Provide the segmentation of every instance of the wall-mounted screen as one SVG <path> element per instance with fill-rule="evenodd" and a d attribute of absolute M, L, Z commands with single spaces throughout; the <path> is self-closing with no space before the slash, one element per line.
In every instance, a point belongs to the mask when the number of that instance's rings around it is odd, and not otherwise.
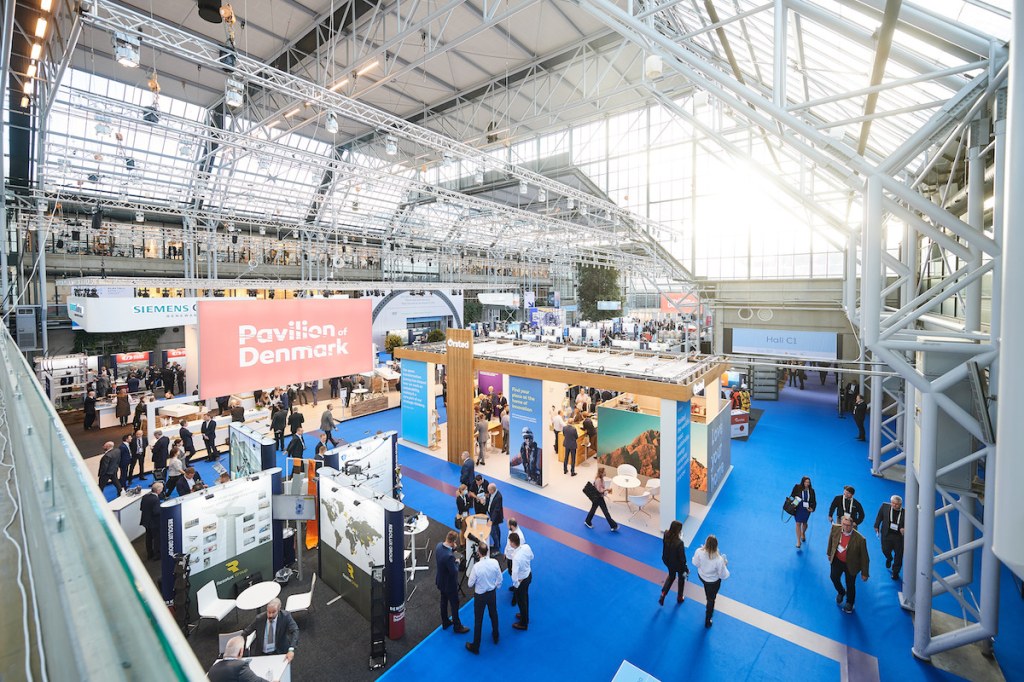
<path fill-rule="evenodd" d="M 737 354 L 784 356 L 815 360 L 836 360 L 838 356 L 838 334 L 834 332 L 826 332 L 768 329 L 732 328 L 732 347 L 726 351 Z"/>

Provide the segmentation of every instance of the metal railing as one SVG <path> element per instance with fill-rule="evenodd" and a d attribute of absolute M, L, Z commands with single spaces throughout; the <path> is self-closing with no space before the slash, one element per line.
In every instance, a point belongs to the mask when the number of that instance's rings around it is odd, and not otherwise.
<path fill-rule="evenodd" d="M 68 433 L 6 328 L 0 331 L 0 403 L 5 453 L 13 461 L 18 483 L 16 491 L 25 534 L 28 567 L 37 614 L 36 621 L 45 660 L 37 680 L 205 680 L 204 673 L 128 539 L 124 535 Z"/>

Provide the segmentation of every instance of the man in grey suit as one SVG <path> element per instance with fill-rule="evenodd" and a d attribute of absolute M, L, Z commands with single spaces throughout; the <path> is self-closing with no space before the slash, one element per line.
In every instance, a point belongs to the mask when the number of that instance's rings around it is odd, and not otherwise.
<path fill-rule="evenodd" d="M 210 682 L 270 682 L 265 678 L 261 677 L 251 670 L 248 662 L 240 658 L 244 648 L 244 638 L 239 636 L 231 639 L 226 644 L 223 659 L 216 661 L 207 676 Z"/>
<path fill-rule="evenodd" d="M 252 646 L 255 652 L 262 655 L 283 654 L 291 661 L 299 638 L 298 626 L 292 616 L 281 608 L 281 601 L 275 598 L 267 606 L 265 613 L 258 615 L 254 621 L 244 630 L 242 636 L 247 638 L 252 632 L 256 632 L 257 636 Z"/>
<path fill-rule="evenodd" d="M 333 405 L 328 403 L 326 410 L 322 414 L 320 427 L 331 443 L 332 447 L 336 447 L 338 443 L 333 437 L 332 432 L 336 425 L 336 421 L 332 413 Z"/>

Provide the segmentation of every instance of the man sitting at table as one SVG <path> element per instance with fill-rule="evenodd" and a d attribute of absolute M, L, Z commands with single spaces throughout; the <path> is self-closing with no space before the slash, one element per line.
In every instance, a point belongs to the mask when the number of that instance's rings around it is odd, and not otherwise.
<path fill-rule="evenodd" d="M 293 659 L 299 636 L 298 626 L 292 616 L 281 608 L 281 600 L 276 598 L 268 603 L 265 613 L 258 615 L 254 621 L 243 631 L 243 637 L 248 637 L 251 632 L 257 632 L 257 638 L 253 644 L 253 649 L 265 655 L 274 654 L 284 654 L 290 662 Z"/>
<path fill-rule="evenodd" d="M 265 678 L 261 677 L 250 669 L 249 662 L 241 658 L 244 647 L 244 637 L 237 636 L 230 639 L 225 646 L 223 659 L 216 661 L 207 675 L 210 682 L 270 682 Z"/>
<path fill-rule="evenodd" d="M 184 475 L 178 479 L 175 486 L 179 496 L 184 496 L 196 491 L 204 489 L 206 487 L 197 471 L 192 467 L 186 467 L 184 470 Z"/>

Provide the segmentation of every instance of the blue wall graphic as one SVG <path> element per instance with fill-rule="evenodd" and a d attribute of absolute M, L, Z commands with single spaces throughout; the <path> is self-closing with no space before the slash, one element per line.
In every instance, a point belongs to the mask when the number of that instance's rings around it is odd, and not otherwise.
<path fill-rule="evenodd" d="M 402 359 L 401 364 L 401 395 L 402 399 L 401 414 L 402 437 L 406 440 L 424 446 L 429 446 L 428 391 L 428 373 L 427 363 Z"/>
<path fill-rule="evenodd" d="M 543 485 L 543 469 L 542 465 L 543 443 L 543 381 L 510 376 L 509 385 L 510 445 L 509 449 L 510 475 L 520 480 L 528 481 L 539 486 Z M 532 442 L 524 448 L 524 430 L 528 430 L 533 437 Z M 524 454 L 527 462 L 524 468 Z"/>

